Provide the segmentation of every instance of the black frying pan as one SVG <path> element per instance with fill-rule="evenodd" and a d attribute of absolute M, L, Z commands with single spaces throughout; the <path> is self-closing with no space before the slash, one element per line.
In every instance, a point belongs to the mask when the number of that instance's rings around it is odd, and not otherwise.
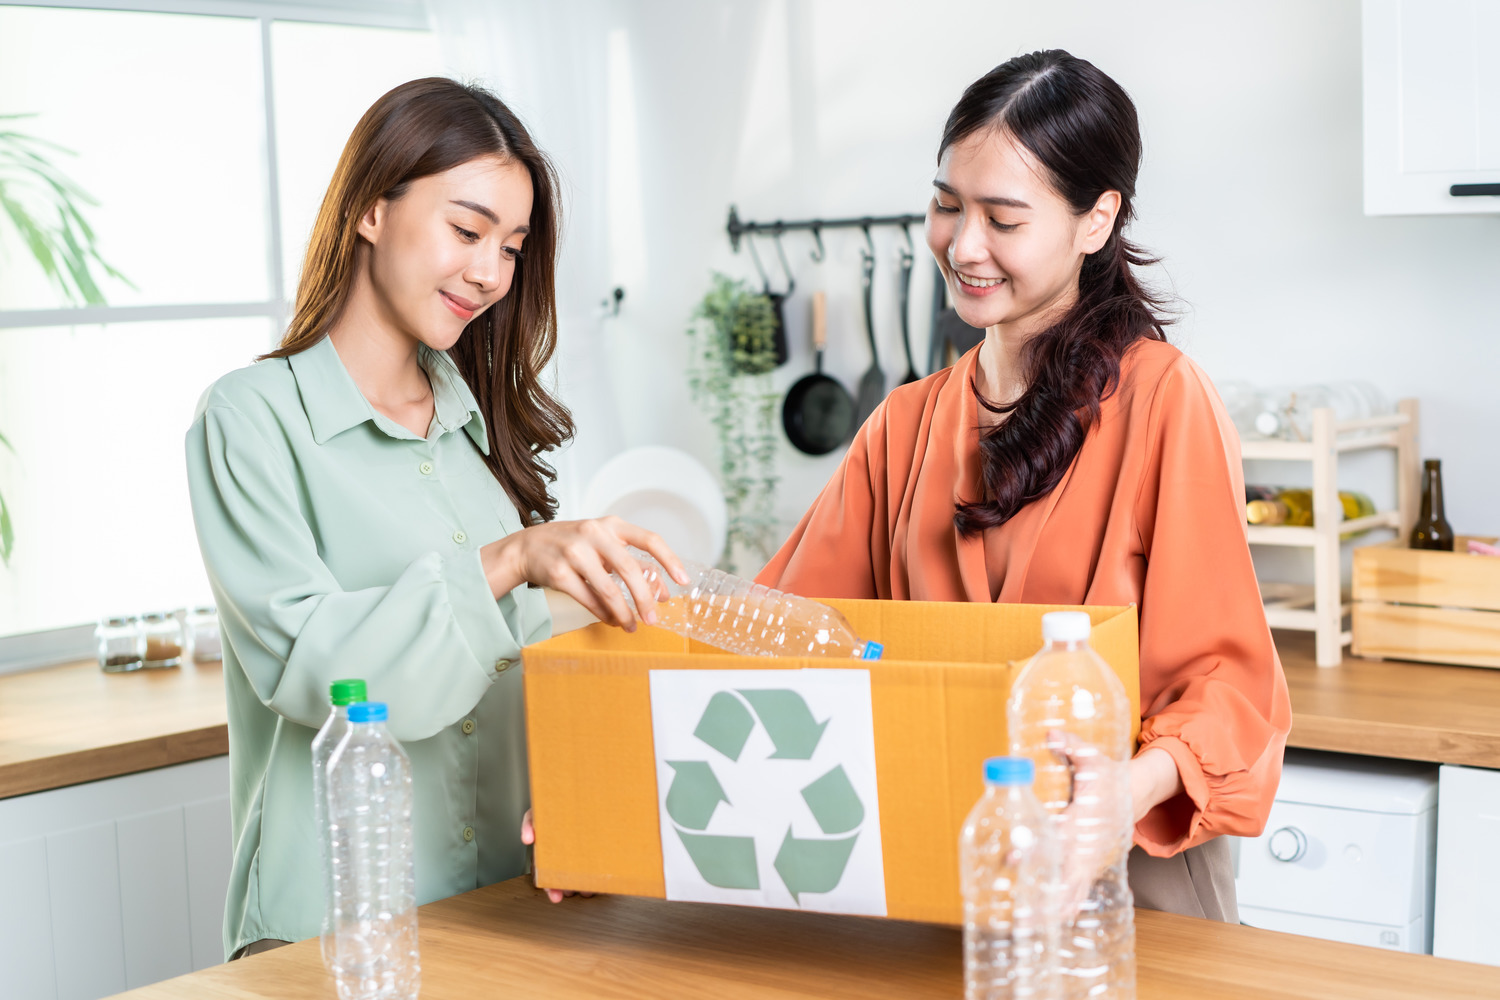
<path fill-rule="evenodd" d="M 789 390 L 783 405 L 783 426 L 788 439 L 798 450 L 811 455 L 825 455 L 846 442 L 852 428 L 855 405 L 848 391 L 836 380 L 822 373 L 823 352 L 826 345 L 826 296 L 819 290 L 812 297 L 812 323 L 815 354 L 815 371 L 801 378 Z"/>

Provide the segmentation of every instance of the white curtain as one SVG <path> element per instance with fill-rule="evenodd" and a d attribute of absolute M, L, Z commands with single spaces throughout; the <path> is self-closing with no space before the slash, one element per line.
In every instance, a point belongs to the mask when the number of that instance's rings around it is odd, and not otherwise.
<path fill-rule="evenodd" d="M 711 254 L 728 252 L 722 229 L 734 156 L 744 120 L 752 42 L 765 10 L 765 0 L 658 0 L 649 4 L 581 0 L 427 0 L 430 16 L 451 75 L 487 86 L 518 113 L 558 167 L 564 190 L 564 237 L 558 277 L 560 341 L 556 365 L 559 391 L 578 423 L 576 442 L 556 459 L 562 516 L 577 516 L 589 475 L 624 447 L 661 443 L 694 447 L 682 428 L 702 422 L 687 400 L 680 369 L 687 351 L 682 331 L 706 281 Z M 617 284 L 627 292 L 619 317 L 610 318 L 602 303 Z M 712 454 L 699 454 L 713 468 Z"/>
<path fill-rule="evenodd" d="M 428 0 L 429 13 L 451 76 L 488 87 L 521 117 L 534 138 L 557 166 L 563 192 L 563 241 L 558 273 L 559 347 L 553 366 L 559 393 L 572 410 L 579 430 L 575 442 L 551 458 L 559 473 L 556 491 L 564 518 L 577 515 L 587 476 L 623 445 L 613 387 L 601 362 L 604 313 L 601 303 L 609 291 L 606 231 L 606 188 L 605 51 L 610 19 L 605 0 Z"/>

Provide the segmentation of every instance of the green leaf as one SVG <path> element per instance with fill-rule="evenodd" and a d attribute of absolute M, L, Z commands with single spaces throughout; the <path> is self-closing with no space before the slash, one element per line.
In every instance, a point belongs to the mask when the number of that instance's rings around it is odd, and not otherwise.
<path fill-rule="evenodd" d="M 8 567 L 14 546 L 14 533 L 11 517 L 3 495 L 0 493 L 0 563 Z"/>

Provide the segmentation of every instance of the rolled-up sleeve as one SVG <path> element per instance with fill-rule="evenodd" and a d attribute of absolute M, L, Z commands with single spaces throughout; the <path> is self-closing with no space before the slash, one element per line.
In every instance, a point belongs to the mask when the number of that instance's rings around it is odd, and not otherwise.
<path fill-rule="evenodd" d="M 201 550 L 216 597 L 224 636 L 260 701 L 280 716 L 314 729 L 326 718 L 328 686 L 333 679 L 352 676 L 367 680 L 371 698 L 401 705 L 391 716 L 392 734 L 404 742 L 424 739 L 459 720 L 474 707 L 496 676 L 497 663 L 518 659 L 522 629 L 514 597 L 493 598 L 475 548 L 445 556 L 433 551 L 414 558 L 389 584 L 343 590 L 319 555 L 316 538 L 301 510 L 288 457 L 273 447 L 256 423 L 231 406 L 209 405 L 192 425 L 186 442 L 189 489 Z"/>
<path fill-rule="evenodd" d="M 1153 401 L 1151 442 L 1153 451 L 1135 508 L 1147 568 L 1141 603 L 1140 657 L 1143 716 L 1141 748 L 1157 747 L 1171 754 L 1183 779 L 1185 793 L 1156 807 L 1136 825 L 1135 841 L 1150 854 L 1164 858 L 1223 834 L 1253 836 L 1261 833 L 1277 788 L 1292 713 L 1286 683 L 1263 611 L 1244 527 L 1242 470 L 1237 437 L 1207 377 L 1184 357 L 1165 376 Z"/>

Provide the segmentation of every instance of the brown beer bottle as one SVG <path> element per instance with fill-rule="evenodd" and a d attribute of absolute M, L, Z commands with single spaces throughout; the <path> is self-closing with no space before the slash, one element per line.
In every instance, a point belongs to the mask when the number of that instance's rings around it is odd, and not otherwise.
<path fill-rule="evenodd" d="M 1440 460 L 1429 459 L 1424 461 L 1423 485 L 1420 514 L 1411 534 L 1410 548 L 1417 549 L 1453 551 L 1455 542 L 1454 533 L 1445 518 L 1442 487 Z"/>

